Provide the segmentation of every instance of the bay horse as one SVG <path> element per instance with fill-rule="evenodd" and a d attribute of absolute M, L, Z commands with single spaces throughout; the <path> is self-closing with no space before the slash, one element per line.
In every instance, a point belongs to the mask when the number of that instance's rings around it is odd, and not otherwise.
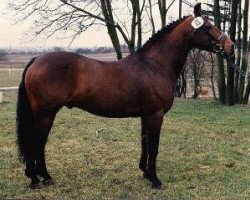
<path fill-rule="evenodd" d="M 70 108 L 75 107 L 82 109 L 96 115 L 119 118 L 128 117 L 141 117 L 141 155 L 139 166 L 145 176 L 152 184 L 153 188 L 161 188 L 162 182 L 157 178 L 156 167 L 156 159 L 158 151 L 160 131 L 164 116 L 170 109 L 174 101 L 175 85 L 183 67 L 189 51 L 193 48 L 197 48 L 213 52 L 219 47 L 228 55 L 234 55 L 233 42 L 216 27 L 211 22 L 206 16 L 201 15 L 201 7 L 198 3 L 194 8 L 194 14 L 183 18 L 168 25 L 157 33 L 135 52 L 118 61 L 107 62 L 91 59 L 71 52 L 57 52 L 47 53 L 34 58 L 29 62 L 24 70 L 18 93 L 17 112 L 17 142 L 19 149 L 19 156 L 26 165 L 25 174 L 31 181 L 30 188 L 41 188 L 40 177 L 44 186 L 53 183 L 52 178 L 46 169 L 45 154 L 45 145 L 56 115 L 63 106 Z"/>

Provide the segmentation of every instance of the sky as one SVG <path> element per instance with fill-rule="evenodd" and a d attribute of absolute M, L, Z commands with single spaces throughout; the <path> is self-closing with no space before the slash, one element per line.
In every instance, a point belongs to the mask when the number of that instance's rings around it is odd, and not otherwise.
<path fill-rule="evenodd" d="M 58 39 L 58 35 L 48 39 L 46 41 L 42 38 L 33 39 L 27 35 L 34 20 L 31 17 L 30 21 L 22 22 L 16 24 L 12 18 L 13 13 L 11 13 L 9 9 L 8 11 L 7 7 L 9 0 L 1 0 L 0 3 L 0 48 L 14 48 L 19 47 L 23 48 L 27 47 L 40 48 L 44 48 L 54 46 L 62 46 L 67 47 L 70 43 L 70 39 Z M 108 35 L 105 27 L 97 29 L 93 28 L 82 33 L 81 36 L 76 39 L 71 45 L 71 47 L 89 47 L 108 46 L 112 46 L 110 39 Z M 177 16 L 173 18 L 174 20 L 178 18 L 178 5 L 173 5 L 170 16 Z M 143 38 L 144 42 L 150 37 L 150 32 L 145 34 Z M 160 24 L 159 20 L 157 23 Z M 177 10 L 177 12 L 174 11 Z"/>
<path fill-rule="evenodd" d="M 7 9 L 7 5 L 10 0 L 1 0 L 0 3 L 0 48 L 24 48 L 28 47 L 36 49 L 37 48 L 45 48 L 53 46 L 60 46 L 67 47 L 70 43 L 70 39 L 58 39 L 59 35 L 55 35 L 55 36 L 46 40 L 40 37 L 36 39 L 26 35 L 29 31 L 33 21 L 36 19 L 32 18 L 25 22 L 21 22 L 16 24 L 12 18 L 12 13 Z M 105 27 L 104 27 L 97 29 L 98 28 L 93 28 L 82 33 L 80 37 L 79 37 L 72 43 L 70 47 L 89 47 L 108 46 L 112 46 L 110 39 L 108 35 Z M 178 19 L 178 1 L 176 1 L 171 8 L 167 16 L 171 16 L 173 20 Z M 183 15 L 187 15 L 191 13 L 191 9 L 184 6 L 183 11 Z M 143 35 L 143 43 L 149 38 L 151 33 L 149 32 Z M 156 24 L 160 25 L 159 19 Z M 206 1 L 202 0 L 199 2 Z"/>
<path fill-rule="evenodd" d="M 52 46 L 68 46 L 71 40 L 66 40 L 58 39 L 58 36 L 53 37 L 45 41 L 41 38 L 34 39 L 28 36 L 27 35 L 34 20 L 33 18 L 28 21 L 17 23 L 13 20 L 12 13 L 8 10 L 7 6 L 8 0 L 1 0 L 0 3 L 0 48 L 5 48 L 28 47 L 35 48 L 40 47 L 44 47 L 44 48 Z M 104 46 L 111 46 L 110 41 L 107 42 L 108 38 L 107 33 L 106 35 L 104 30 L 100 32 L 95 31 L 94 35 L 96 38 L 100 38 L 100 40 L 93 40 L 93 31 L 83 33 L 80 38 L 77 39 L 71 46 L 78 46 L 77 44 L 84 39 L 84 41 L 87 41 L 86 46 L 98 46 L 103 43 Z"/>

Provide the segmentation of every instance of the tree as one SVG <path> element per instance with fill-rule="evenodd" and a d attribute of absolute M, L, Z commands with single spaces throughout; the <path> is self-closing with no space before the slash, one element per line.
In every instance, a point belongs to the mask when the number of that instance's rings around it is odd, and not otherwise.
<path fill-rule="evenodd" d="M 211 90 L 212 89 L 214 99 L 217 100 L 217 98 L 215 90 L 214 76 L 215 72 L 213 71 L 215 71 L 215 67 L 214 60 L 212 53 L 210 53 L 210 58 L 211 68 L 211 72 L 209 77 L 211 82 L 211 88 L 212 86 Z"/>
<path fill-rule="evenodd" d="M 244 97 L 242 102 L 243 104 L 247 104 L 249 100 L 250 92 L 250 75 L 247 75 L 249 76 L 245 78 L 248 78 L 248 81 Z M 248 45 L 248 49 L 247 53 L 248 51 L 247 55 L 249 55 L 245 58 L 247 59 L 246 61 L 246 65 L 249 61 L 249 57 L 250 47 L 250 36 L 249 38 Z M 245 14 L 248 15 L 249 9 L 249 1 L 247 2 L 248 8 Z M 246 5 L 245 8 L 246 10 Z"/>
<path fill-rule="evenodd" d="M 140 48 L 142 45 L 142 17 L 141 19 L 142 14 L 146 1 L 146 0 L 143 1 L 142 3 L 142 7 L 140 7 L 140 1 L 138 0 L 130 0 L 132 8 L 132 12 L 131 29 L 131 39 L 127 42 L 130 52 L 134 52 L 136 47 L 136 41 L 135 43 L 136 38 L 136 34 L 137 36 L 137 48 Z M 136 32 L 136 27 L 137 29 L 137 34 Z"/>
<path fill-rule="evenodd" d="M 228 63 L 227 68 L 227 80 L 226 103 L 229 105 L 234 105 L 235 101 L 234 94 L 234 69 Z M 240 0 L 232 0 L 232 4 L 231 21 L 229 33 L 230 35 L 230 39 L 235 43 L 236 32 L 237 14 L 237 9 L 239 1 Z"/>
<path fill-rule="evenodd" d="M 243 27 L 243 33 L 242 50 L 242 62 L 241 69 L 245 74 L 247 70 L 248 60 L 248 26 L 248 22 L 249 4 L 249 0 L 245 0 L 245 3 L 243 15 L 243 22 L 244 20 Z M 240 76 L 239 89 L 239 102 L 242 103 L 247 103 L 248 98 L 249 94 L 246 93 L 246 98 L 244 98 L 245 100 L 243 101 L 244 94 L 245 82 L 246 77 L 242 76 Z M 246 92 L 248 92 L 247 90 Z"/>
<path fill-rule="evenodd" d="M 192 98 L 196 99 L 198 96 L 200 92 L 201 88 L 201 79 L 204 74 L 205 65 L 206 57 L 206 52 L 196 49 L 195 49 L 191 51 L 188 58 L 189 63 L 189 67 L 191 71 L 193 78 L 192 78 L 194 83 L 193 92 Z"/>
<path fill-rule="evenodd" d="M 183 17 L 182 16 L 182 0 L 179 0 L 179 18 Z"/>
<path fill-rule="evenodd" d="M 167 1 L 165 0 L 158 0 L 156 1 L 152 0 L 148 0 L 147 2 L 147 6 L 145 6 L 149 9 L 145 9 L 147 13 L 148 17 L 152 27 L 152 34 L 156 33 L 155 32 L 155 23 L 153 15 L 153 6 L 156 5 L 158 9 L 160 15 L 161 27 L 162 28 L 164 28 L 166 25 L 166 20 L 167 14 L 170 9 L 175 1 L 176 0 L 171 0 L 169 4 L 167 6 Z"/>
<path fill-rule="evenodd" d="M 122 57 L 121 47 L 120 43 L 116 29 L 115 22 L 114 22 L 112 6 L 111 5 L 110 0 L 102 0 L 101 3 L 101 8 L 103 15 L 105 19 L 105 23 L 112 43 L 117 55 L 117 59 L 121 59 Z"/>
<path fill-rule="evenodd" d="M 155 34 L 155 25 L 153 15 L 153 10 L 152 12 L 153 8 L 153 5 L 151 0 L 148 0 L 148 5 L 149 11 L 146 9 L 147 14 L 151 24 L 152 28 L 152 35 Z"/>
<path fill-rule="evenodd" d="M 218 66 L 218 81 L 219 97 L 219 101 L 223 104 L 227 103 L 226 102 L 226 92 L 225 75 L 223 59 L 221 55 L 217 54 Z M 217 26 L 220 30 L 221 28 L 221 22 L 220 9 L 220 5 L 219 0 L 214 0 L 214 5 L 213 9 L 214 15 L 215 26 Z"/>
<path fill-rule="evenodd" d="M 186 69 L 184 68 L 182 72 L 181 73 L 176 86 L 176 96 L 179 97 L 183 96 L 186 97 L 187 83 Z M 179 19 L 183 18 L 182 17 L 182 0 L 179 0 Z M 170 5 L 171 7 L 171 4 Z"/>
<path fill-rule="evenodd" d="M 173 5 L 174 1 L 175 0 L 172 0 L 168 6 L 167 8 L 166 1 L 167 0 L 158 0 L 158 6 L 160 14 L 161 20 L 161 26 L 163 29 L 166 25 L 166 17 L 167 13 L 172 5 Z"/>
<path fill-rule="evenodd" d="M 218 0 L 214 0 L 213 11 L 216 26 L 221 27 L 225 32 L 228 26 L 230 27 L 228 31 L 232 41 L 238 44 L 237 57 L 237 65 L 239 65 L 242 72 L 246 74 L 247 66 L 247 40 L 248 18 L 249 0 L 245 0 L 245 5 L 243 17 L 244 17 L 243 34 L 243 40 L 241 40 L 242 21 L 241 6 L 241 0 L 224 0 L 220 2 L 222 2 L 221 15 L 220 12 L 220 4 Z M 231 105 L 235 103 L 243 103 L 245 81 L 245 77 L 241 75 L 242 73 L 237 73 L 239 72 L 234 73 L 234 69 L 228 65 L 227 68 L 227 77 L 225 77 L 225 73 L 224 66 L 222 58 L 218 55 L 219 78 L 218 82 L 219 90 L 219 98 L 221 103 Z M 238 28 L 237 39 L 236 41 L 236 31 Z"/>
<path fill-rule="evenodd" d="M 70 32 L 71 34 L 72 41 L 79 35 L 93 25 L 102 25 L 106 26 L 110 38 L 118 59 L 122 58 L 121 47 L 118 35 L 119 32 L 127 46 L 128 45 L 130 52 L 134 51 L 136 47 L 136 43 L 139 47 L 141 46 L 142 36 L 141 18 L 146 0 L 138 1 L 140 0 L 129 0 L 128 6 L 132 6 L 132 19 L 130 20 L 131 28 L 131 33 L 128 32 L 126 25 L 122 23 L 118 16 L 115 14 L 113 5 L 119 1 L 103 0 L 104 1 L 92 0 L 81 1 L 77 0 L 60 0 L 53 2 L 46 0 L 21 0 L 19 1 L 11 2 L 10 6 L 15 12 L 15 16 L 19 16 L 18 21 L 26 20 L 31 16 L 37 17 L 33 26 L 37 27 L 35 35 L 45 34 L 48 38 L 61 31 L 65 34 L 65 32 Z M 137 36 L 137 42 L 135 42 L 135 36 Z"/>
<path fill-rule="evenodd" d="M 245 93 L 242 103 L 245 104 L 247 104 L 249 100 L 250 90 L 250 77 L 248 77 L 248 81 Z"/>
<path fill-rule="evenodd" d="M 239 1 L 238 8 L 238 22 L 237 26 L 238 30 L 237 35 L 237 41 L 236 46 L 238 46 L 237 51 L 237 58 L 236 65 L 239 66 L 240 66 L 241 62 L 241 56 L 242 50 L 241 52 L 242 41 L 241 37 L 242 29 L 242 16 L 241 5 L 241 1 Z M 239 90 L 238 92 L 239 86 L 239 77 L 240 75 L 238 71 L 236 71 L 235 74 L 235 84 L 234 91 L 235 99 L 235 103 L 239 103 Z"/>

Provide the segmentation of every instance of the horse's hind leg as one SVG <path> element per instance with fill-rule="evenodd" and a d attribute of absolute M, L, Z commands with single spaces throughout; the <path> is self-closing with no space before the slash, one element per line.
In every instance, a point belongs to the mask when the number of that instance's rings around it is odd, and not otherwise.
<path fill-rule="evenodd" d="M 35 159 L 34 157 L 30 157 L 30 158 L 26 160 L 26 164 L 25 175 L 31 179 L 31 181 L 30 188 L 33 189 L 37 189 L 41 188 L 40 181 L 36 173 L 35 168 Z"/>
<path fill-rule="evenodd" d="M 139 168 L 145 173 L 146 172 L 148 156 L 147 143 L 146 133 L 145 120 L 143 116 L 141 119 L 141 156 L 139 164 Z"/>
<path fill-rule="evenodd" d="M 43 178 L 43 184 L 45 185 L 49 185 L 53 184 L 52 178 L 50 174 L 48 173 L 45 160 L 45 144 L 42 144 L 40 148 L 40 150 L 38 158 L 36 160 L 36 173 L 38 176 Z"/>
<path fill-rule="evenodd" d="M 35 126 L 36 132 L 38 139 L 36 150 L 37 151 L 36 156 L 36 162 L 35 169 L 36 173 L 39 177 L 43 178 L 43 183 L 44 185 L 48 185 L 53 183 L 52 178 L 48 172 L 47 169 L 45 159 L 45 145 L 47 141 L 48 135 L 50 131 L 53 124 L 54 118 L 55 118 L 55 114 L 53 115 L 45 116 L 36 118 L 35 122 Z"/>

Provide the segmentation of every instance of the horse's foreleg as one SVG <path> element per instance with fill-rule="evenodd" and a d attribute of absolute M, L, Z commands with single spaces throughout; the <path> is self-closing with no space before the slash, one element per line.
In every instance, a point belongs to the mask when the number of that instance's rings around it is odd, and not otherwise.
<path fill-rule="evenodd" d="M 150 180 L 154 188 L 160 188 L 162 184 L 160 180 L 158 178 L 156 172 L 156 159 L 158 154 L 159 140 L 161 127 L 164 115 L 164 113 L 160 111 L 159 111 L 150 116 L 145 117 L 146 134 L 147 140 L 147 141 L 148 163 L 146 171 L 144 174 L 144 177 Z"/>
<path fill-rule="evenodd" d="M 139 164 L 139 168 L 145 173 L 146 172 L 148 156 L 147 143 L 146 132 L 145 121 L 145 120 L 142 116 L 141 121 L 141 156 Z"/>

